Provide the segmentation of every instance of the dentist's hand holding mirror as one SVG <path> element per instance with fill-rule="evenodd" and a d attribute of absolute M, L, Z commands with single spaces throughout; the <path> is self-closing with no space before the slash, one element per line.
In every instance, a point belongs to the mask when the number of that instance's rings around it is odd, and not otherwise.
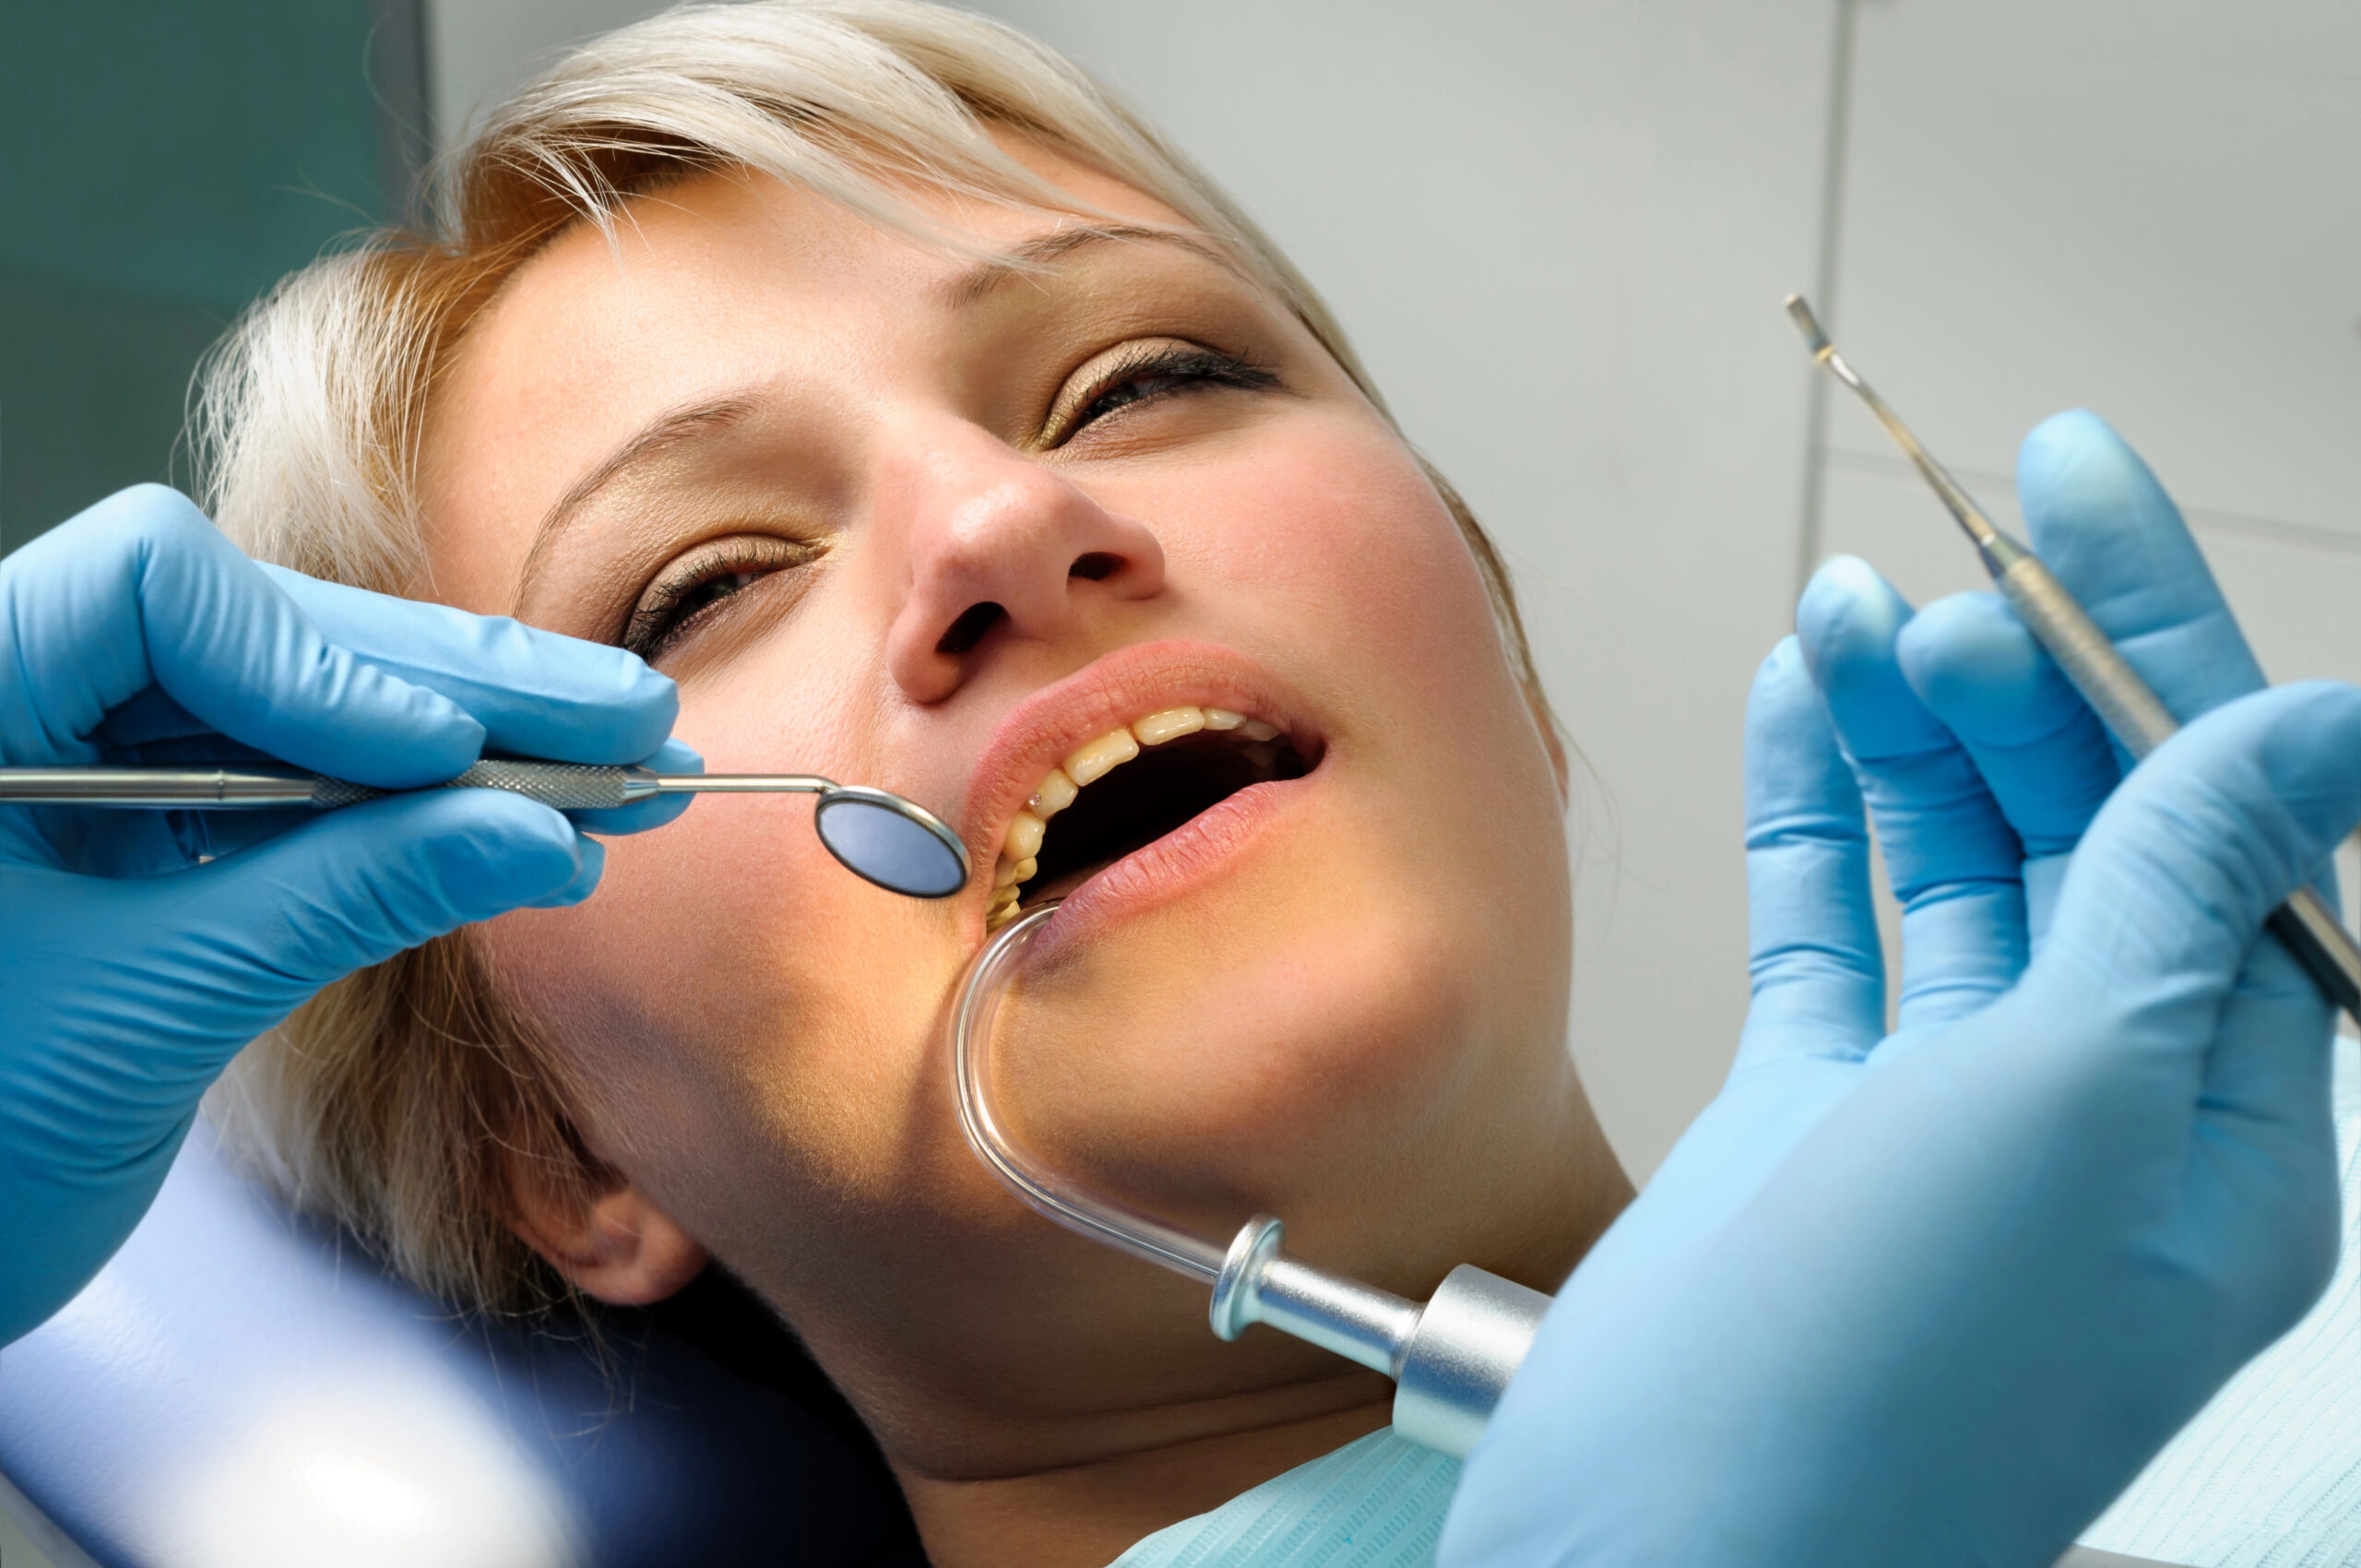
<path fill-rule="evenodd" d="M 253 563 L 178 493 L 150 485 L 119 493 L 0 562 L 0 625 L 15 671 L 0 695 L 0 769 L 44 776 L 0 811 L 0 1344 L 30 1329 L 85 1285 L 137 1223 L 164 1177 L 203 1094 L 236 1051 L 330 981 L 461 926 L 516 909 L 578 903 L 598 885 L 603 854 L 585 831 L 635 833 L 670 821 L 694 790 L 789 788 L 818 795 L 814 828 L 837 860 L 873 883 L 914 897 L 941 897 L 966 885 L 965 849 L 944 826 L 898 796 L 822 779 L 739 781 L 702 775 L 694 754 L 666 739 L 677 711 L 674 685 L 630 653 L 447 608 L 344 588 Z M 125 811 L 135 789 L 198 788 L 207 775 L 253 790 L 246 810 Z M 488 751 L 552 760 L 543 764 L 479 763 Z M 550 804 L 591 804 L 570 818 Z"/>

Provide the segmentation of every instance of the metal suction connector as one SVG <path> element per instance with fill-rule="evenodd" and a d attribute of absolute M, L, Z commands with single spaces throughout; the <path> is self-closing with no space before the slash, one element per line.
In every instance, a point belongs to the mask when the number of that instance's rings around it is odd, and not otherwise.
<path fill-rule="evenodd" d="M 1529 1349 L 1552 1298 L 1470 1265 L 1454 1268 L 1424 1304 L 1287 1257 L 1281 1221 L 1259 1215 L 1243 1226 L 1226 1251 L 1201 1236 L 1089 1191 L 1036 1160 L 1003 1132 L 990 1093 L 990 1047 L 999 1001 L 1018 969 L 1017 958 L 1055 910 L 1051 903 L 1022 915 L 987 944 L 971 966 L 952 1015 L 952 1052 L 960 1123 L 971 1147 L 996 1177 L 1031 1208 L 1071 1230 L 1212 1286 L 1208 1317 L 1215 1335 L 1227 1342 L 1258 1322 L 1390 1376 L 1397 1383 L 1392 1422 L 1398 1436 L 1442 1453 L 1464 1458 L 1481 1436 L 1494 1408 Z"/>

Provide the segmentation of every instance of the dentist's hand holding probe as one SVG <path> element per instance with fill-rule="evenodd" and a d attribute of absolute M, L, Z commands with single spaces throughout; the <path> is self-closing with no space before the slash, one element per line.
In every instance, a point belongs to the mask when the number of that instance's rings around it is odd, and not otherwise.
<path fill-rule="evenodd" d="M 2361 819 L 2361 689 L 2323 682 L 2268 690 L 2170 499 L 2106 425 L 2079 413 L 2048 421 L 2026 441 L 2018 480 L 2034 546 L 2188 727 L 2128 776 L 2094 717 L 1997 597 L 1963 594 L 1916 614 L 1861 562 L 1831 563 L 1758 679 L 1748 714 L 1747 829 L 1755 997 L 1727 1087 L 1567 1287 L 1465 1474 L 1443 1539 L 1444 1564 L 1680 1564 L 1681 1568 L 2047 1565 L 2235 1370 L 2295 1323 L 2328 1280 L 2339 1241 L 2337 1170 L 2329 1107 L 2331 1008 L 2261 922 Z M 1904 915 L 1899 1027 L 1889 1035 L 1866 829 L 1873 822 Z"/>
<path fill-rule="evenodd" d="M 561 814 L 509 792 L 468 789 L 395 796 L 329 813 L 162 813 L 59 807 L 0 807 L 0 1344 L 27 1332 L 81 1289 L 129 1233 L 153 1197 L 206 1089 L 237 1051 L 331 980 L 458 927 L 516 908 L 578 902 L 598 883 L 601 850 Z M 29 766 L 270 758 L 382 788 L 421 787 L 457 775 L 488 749 L 583 763 L 636 763 L 667 747 L 658 766 L 694 768 L 695 757 L 666 741 L 677 707 L 673 684 L 627 653 L 448 609 L 364 593 L 255 564 L 177 493 L 149 485 L 119 493 L 0 562 L 0 766 Z M 635 831 L 676 815 L 682 797 L 576 819 L 601 831 Z"/>

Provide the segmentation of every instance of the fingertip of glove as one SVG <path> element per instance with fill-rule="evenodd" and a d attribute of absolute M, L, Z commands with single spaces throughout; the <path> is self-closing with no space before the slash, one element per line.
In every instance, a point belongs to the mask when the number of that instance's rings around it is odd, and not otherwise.
<path fill-rule="evenodd" d="M 628 650 L 590 644 L 606 661 L 605 677 L 612 685 L 602 705 L 614 715 L 618 731 L 613 740 L 620 750 L 645 757 L 664 748 L 680 710 L 677 684 Z"/>
<path fill-rule="evenodd" d="M 569 814 L 575 826 L 582 831 L 609 837 L 636 834 L 670 824 L 691 807 L 697 797 L 688 793 L 660 795 L 619 808 L 595 811 L 578 811 Z"/>
<path fill-rule="evenodd" d="M 2099 505 L 2119 507 L 2129 501 L 2142 505 L 2170 504 L 2148 466 L 2108 422 L 2091 410 L 2076 409 L 2052 415 L 2030 431 L 2019 447 L 2017 487 L 2029 527 L 2038 537 L 2047 520 L 2062 513 Z"/>
<path fill-rule="evenodd" d="M 589 855 L 589 884 L 567 897 L 585 874 L 586 849 L 597 850 L 559 811 L 506 791 L 468 790 L 409 797 L 421 819 L 409 825 L 421 837 L 421 854 L 448 904 L 465 920 L 481 920 L 516 907 L 577 901 L 595 885 L 599 857 Z"/>
<path fill-rule="evenodd" d="M 574 875 L 563 885 L 528 907 L 543 909 L 570 908 L 586 900 L 596 888 L 603 873 L 605 848 L 596 840 L 576 833 L 575 837 L 575 870 Z"/>
<path fill-rule="evenodd" d="M 1804 660 L 1799 639 L 1794 633 L 1779 639 L 1759 665 L 1756 679 L 1757 686 L 1789 678 L 1804 671 Z"/>
<path fill-rule="evenodd" d="M 1896 654 L 1905 678 L 1920 698 L 1939 712 L 1956 707 L 1960 698 L 1997 689 L 2014 692 L 2041 678 L 2044 658 L 2038 646 L 2002 600 L 1987 591 L 1947 595 L 1917 612 L 1897 635 Z"/>
<path fill-rule="evenodd" d="M 2278 711 L 2272 715 L 2269 746 L 2273 773 L 2287 772 L 2290 790 L 2317 790 L 2333 798 L 2361 792 L 2361 686 L 2332 680 L 2312 680 L 2267 690 L 2252 701 L 2268 700 Z"/>
<path fill-rule="evenodd" d="M 638 765 L 652 771 L 664 774 L 701 774 L 706 770 L 703 754 L 678 740 L 669 738 Z"/>
<path fill-rule="evenodd" d="M 1869 563 L 1857 556 L 1838 555 L 1821 564 L 1797 603 L 1796 626 L 1805 661 L 1818 674 L 1828 659 L 1842 656 L 1866 645 L 1884 646 L 1911 616 L 1908 604 Z"/>
<path fill-rule="evenodd" d="M 1745 719 L 1750 737 L 1766 737 L 1807 722 L 1815 732 L 1826 730 L 1829 724 L 1823 701 L 1808 665 L 1799 639 L 1792 635 L 1781 640 L 1761 664 L 1749 695 Z"/>

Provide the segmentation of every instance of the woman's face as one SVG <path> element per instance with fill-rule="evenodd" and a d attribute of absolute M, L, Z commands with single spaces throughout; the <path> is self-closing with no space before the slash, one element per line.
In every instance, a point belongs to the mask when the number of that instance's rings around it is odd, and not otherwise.
<path fill-rule="evenodd" d="M 1571 935 L 1559 778 L 1500 644 L 1470 551 L 1404 443 L 1293 315 L 1153 200 L 1034 148 L 1017 150 L 1061 186 L 1132 228 L 1109 236 L 1070 213 L 921 201 L 945 225 L 1029 265 L 995 265 L 908 241 L 771 180 L 711 174 L 633 203 L 612 241 L 579 227 L 525 267 L 472 330 L 435 395 L 424 464 L 434 598 L 638 650 L 681 683 L 679 734 L 718 771 L 806 771 L 894 790 L 933 809 L 966 837 L 978 874 L 965 894 L 937 903 L 894 897 L 846 874 L 815 841 L 804 797 L 705 797 L 671 826 L 611 842 L 603 885 L 583 908 L 505 916 L 482 933 L 492 967 L 589 1085 L 585 1138 L 638 1193 L 785 1310 L 906 1467 L 942 1473 L 1079 1454 L 1115 1430 L 1185 1433 L 1238 1397 L 1276 1386 L 1303 1410 L 1369 1397 L 1367 1375 L 1270 1335 L 1224 1347 L 1205 1332 L 1203 1289 L 1053 1230 L 1000 1191 L 963 1146 L 951 1107 L 943 1018 L 964 964 L 979 946 L 1011 826 L 1061 761 L 1152 715 L 1212 708 L 1258 722 L 1144 749 L 1050 820 L 1029 888 L 1070 894 L 1003 1036 L 1003 1098 L 1028 1141 L 1065 1170 L 1220 1237 L 1259 1209 L 1285 1216 L 1297 1254 L 1417 1294 L 1465 1260 L 1551 1285 L 1612 1209 L 1614 1178 L 1562 1049 Z"/>

